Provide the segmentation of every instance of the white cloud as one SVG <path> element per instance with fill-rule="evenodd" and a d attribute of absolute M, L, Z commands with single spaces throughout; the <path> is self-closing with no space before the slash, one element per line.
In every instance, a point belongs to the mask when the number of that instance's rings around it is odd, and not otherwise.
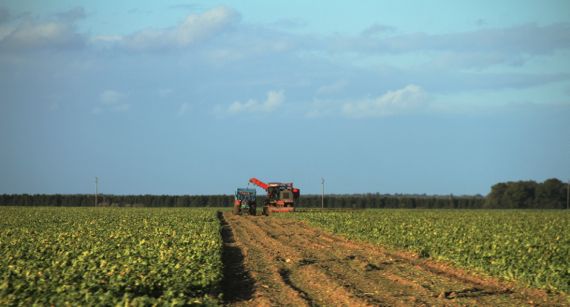
<path fill-rule="evenodd" d="M 44 17 L 33 16 L 29 14 L 13 15 L 7 9 L 0 7 L 0 51 L 31 51 L 47 49 L 55 50 L 72 49 L 82 48 L 85 44 L 86 38 L 84 35 L 77 32 L 74 23 L 86 16 L 83 8 L 79 7 L 74 8 L 67 11 L 54 14 L 46 18 Z"/>
<path fill-rule="evenodd" d="M 16 50 L 58 49 L 75 48 L 82 47 L 85 41 L 83 36 L 75 32 L 73 26 L 69 23 L 58 21 L 50 21 L 44 22 L 29 21 L 13 26 L 5 26 L 0 33 L 0 49 Z"/>
<path fill-rule="evenodd" d="M 232 23 L 239 19 L 239 15 L 235 10 L 222 6 L 207 11 L 201 14 L 193 14 L 189 15 L 180 23 L 174 27 L 161 29 L 149 29 L 143 30 L 123 38 L 122 44 L 130 49 L 141 50 L 157 50 L 171 48 L 185 48 L 219 33 Z"/>
<path fill-rule="evenodd" d="M 372 99 L 365 99 L 360 101 L 345 103 L 342 107 L 342 113 L 347 116 L 360 118 L 363 117 L 376 117 L 389 116 L 414 111 L 423 106 L 428 101 L 428 95 L 421 87 L 411 84 L 401 89 L 390 91 L 379 97 Z"/>
<path fill-rule="evenodd" d="M 125 94 L 112 90 L 104 90 L 100 95 L 100 100 L 102 104 L 109 105 L 117 104 L 121 100 L 125 97 Z"/>
<path fill-rule="evenodd" d="M 106 110 L 114 111 L 115 112 L 119 112 L 126 111 L 130 109 L 130 105 L 125 101 L 128 95 L 114 90 L 106 90 L 100 93 L 99 98 L 100 105 L 93 109 L 94 113 L 100 113 Z"/>
<path fill-rule="evenodd" d="M 245 102 L 241 102 L 237 101 L 233 102 L 226 110 L 227 113 L 233 114 L 243 112 L 263 112 L 267 113 L 275 110 L 282 105 L 285 99 L 284 91 L 270 91 L 267 93 L 267 97 L 265 101 L 260 102 L 256 100 L 251 99 Z"/>

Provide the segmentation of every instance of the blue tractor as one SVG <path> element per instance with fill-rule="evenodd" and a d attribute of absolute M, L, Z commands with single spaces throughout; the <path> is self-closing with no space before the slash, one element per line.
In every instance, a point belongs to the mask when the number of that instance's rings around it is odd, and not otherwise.
<path fill-rule="evenodd" d="M 256 215 L 256 190 L 247 188 L 238 188 L 235 194 L 233 212 L 234 214 L 239 215 L 245 214 Z"/>

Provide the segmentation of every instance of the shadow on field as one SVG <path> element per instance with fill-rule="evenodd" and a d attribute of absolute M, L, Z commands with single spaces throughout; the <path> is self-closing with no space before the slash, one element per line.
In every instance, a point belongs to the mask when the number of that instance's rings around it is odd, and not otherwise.
<path fill-rule="evenodd" d="M 245 270 L 244 263 L 244 257 L 240 248 L 236 245 L 231 227 L 230 226 L 225 219 L 222 212 L 218 212 L 217 216 L 221 224 L 221 233 L 223 241 L 222 261 L 224 265 L 223 274 L 223 278 L 221 286 L 223 293 L 223 297 L 224 303 L 229 304 L 241 301 L 246 301 L 251 299 L 254 291 L 254 282 L 248 271 Z"/>

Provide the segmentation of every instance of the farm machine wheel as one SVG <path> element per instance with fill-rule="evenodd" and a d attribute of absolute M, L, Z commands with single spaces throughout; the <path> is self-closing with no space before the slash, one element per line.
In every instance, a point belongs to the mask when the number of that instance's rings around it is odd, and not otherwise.
<path fill-rule="evenodd" d="M 249 214 L 255 216 L 257 213 L 256 209 L 256 205 L 257 204 L 253 203 L 251 204 L 250 205 L 249 210 Z"/>

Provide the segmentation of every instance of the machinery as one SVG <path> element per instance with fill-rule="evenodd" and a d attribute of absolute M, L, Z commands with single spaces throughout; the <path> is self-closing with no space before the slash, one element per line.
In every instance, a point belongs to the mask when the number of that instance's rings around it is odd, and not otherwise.
<path fill-rule="evenodd" d="M 263 215 L 269 215 L 274 212 L 291 212 L 295 210 L 295 207 L 298 203 L 300 195 L 300 190 L 294 187 L 292 183 L 265 183 L 256 178 L 251 178 L 249 182 L 264 189 L 267 193 L 267 197 L 263 209 Z"/>
<path fill-rule="evenodd" d="M 246 213 L 252 215 L 256 215 L 256 190 L 247 188 L 238 188 L 235 194 L 234 202 L 233 213 L 239 215 Z"/>

